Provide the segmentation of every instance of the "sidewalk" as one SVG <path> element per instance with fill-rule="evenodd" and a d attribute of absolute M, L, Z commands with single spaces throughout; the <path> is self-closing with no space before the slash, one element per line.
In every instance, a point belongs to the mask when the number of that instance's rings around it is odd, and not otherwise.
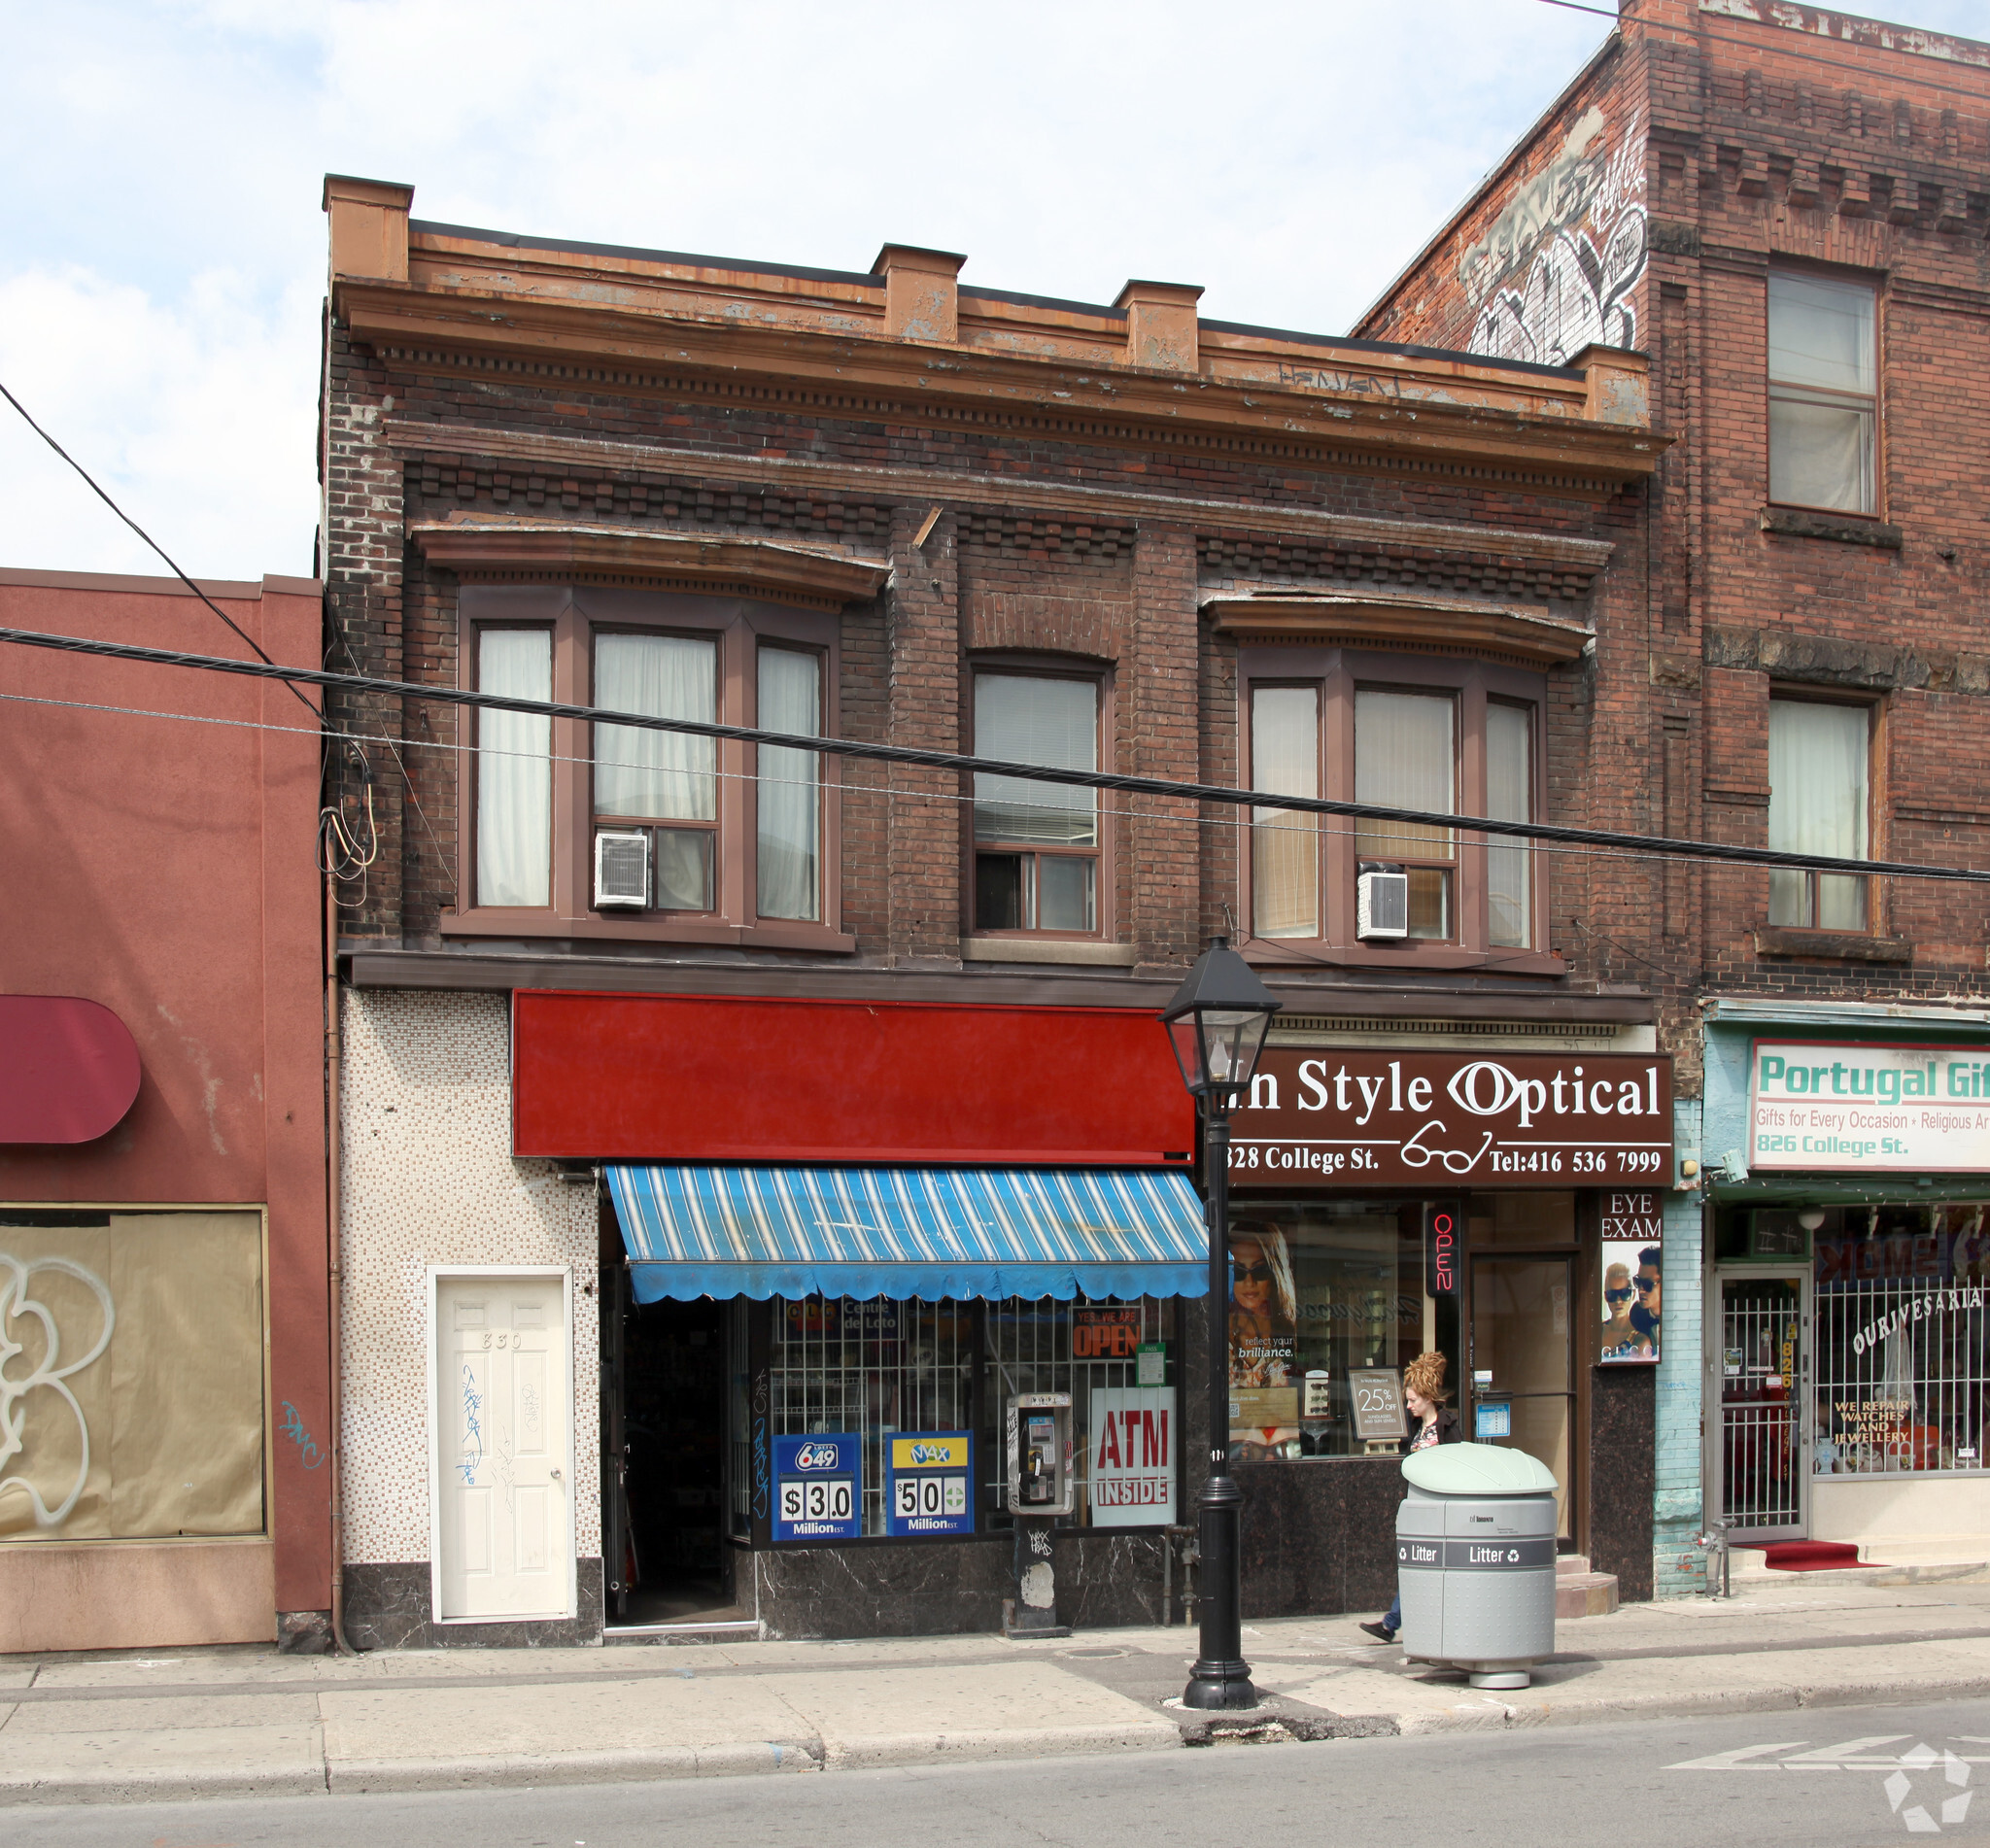
<path fill-rule="evenodd" d="M 985 1636 L 845 1642 L 752 1642 L 571 1651 L 464 1651 L 385 1654 L 351 1660 L 283 1657 L 261 1650 L 187 1651 L 110 1659 L 0 1659 L 0 1804 L 543 1784 L 841 1769 L 954 1760 L 1172 1749 L 1232 1737 L 1275 1741 L 1990 1695 L 1990 1581 L 1875 1587 L 1810 1573 L 1749 1588 L 1731 1600 L 1640 1605 L 1558 1626 L 1559 1653 L 1526 1691 L 1496 1698 L 1364 1641 L 1351 1618 L 1279 1620 L 1246 1626 L 1245 1647 L 1267 1703 L 1261 1712 L 1210 1725 L 1162 1704 L 1179 1694 L 1195 1646 L 1192 1628 L 1114 1630 L 1027 1645 Z"/>

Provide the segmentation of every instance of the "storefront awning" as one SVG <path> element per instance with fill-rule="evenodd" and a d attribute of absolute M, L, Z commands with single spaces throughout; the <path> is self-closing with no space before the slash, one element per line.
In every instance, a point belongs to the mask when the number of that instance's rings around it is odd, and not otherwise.
<path fill-rule="evenodd" d="M 1207 1241 L 1201 1204 L 1184 1174 L 1167 1171 L 794 1168 L 609 1164 L 606 1170 L 639 1301 L 742 1296 L 963 1299 L 1177 1296 L 1207 1292 Z"/>

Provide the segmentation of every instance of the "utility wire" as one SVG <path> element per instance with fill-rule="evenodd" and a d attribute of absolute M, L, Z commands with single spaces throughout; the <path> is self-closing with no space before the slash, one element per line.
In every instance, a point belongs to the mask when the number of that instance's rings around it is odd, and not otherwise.
<path fill-rule="evenodd" d="M 1059 769 L 931 749 L 788 733 L 628 712 L 588 705 L 265 664 L 0 627 L 0 642 L 263 679 L 290 679 L 333 690 L 637 729 L 933 770 L 1291 813 L 1313 813 L 1361 821 L 1459 830 L 1508 838 L 1617 849 L 1631 854 L 1868 876 L 1886 875 L 1990 885 L 1990 870 L 1800 854 L 1715 842 L 1385 806 L 1378 804 L 1116 773 Z"/>
<path fill-rule="evenodd" d="M 29 426 L 58 457 L 67 462 L 111 511 L 164 562 L 173 574 L 266 664 L 274 665 L 257 642 L 231 619 L 119 504 L 97 481 L 32 416 L 5 384 L 0 382 L 0 393 Z M 287 681 L 293 696 L 310 710 L 316 710 L 296 686 Z"/>

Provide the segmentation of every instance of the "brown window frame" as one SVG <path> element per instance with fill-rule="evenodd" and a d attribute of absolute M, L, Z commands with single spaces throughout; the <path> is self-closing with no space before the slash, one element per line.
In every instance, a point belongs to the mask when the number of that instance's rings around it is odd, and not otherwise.
<path fill-rule="evenodd" d="M 443 937 L 494 937 L 701 943 L 851 952 L 856 939 L 841 930 L 841 787 L 837 758 L 819 758 L 819 921 L 762 918 L 757 911 L 757 805 L 753 747 L 724 739 L 717 744 L 712 910 L 705 912 L 649 910 L 626 915 L 593 908 L 593 838 L 598 818 L 594 806 L 591 722 L 555 717 L 551 723 L 553 841 L 551 903 L 545 907 L 488 907 L 475 905 L 477 797 L 475 752 L 467 753 L 457 852 L 460 904 L 439 920 Z M 820 725 L 825 736 L 837 733 L 840 670 L 838 617 L 751 598 L 584 584 L 463 584 L 457 607 L 461 683 L 473 684 L 479 635 L 485 628 L 541 628 L 553 634 L 553 701 L 591 704 L 597 633 L 680 633 L 716 640 L 718 721 L 751 727 L 758 718 L 758 650 L 763 642 L 815 655 L 821 663 Z"/>
<path fill-rule="evenodd" d="M 1762 322 L 1764 481 L 1765 504 L 1849 520 L 1883 522 L 1886 516 L 1885 421 L 1882 411 L 1884 374 L 1886 292 L 1882 278 L 1868 272 L 1845 272 L 1778 261 L 1767 273 L 1866 291 L 1872 298 L 1872 394 L 1848 394 L 1776 379 L 1773 374 L 1770 330 L 1770 289 L 1765 280 Z M 1851 508 L 1782 499 L 1774 494 L 1773 405 L 1781 394 L 1793 394 L 1788 401 L 1824 401 L 1865 411 L 1870 416 L 1870 496 L 1869 506 Z"/>
<path fill-rule="evenodd" d="M 1768 708 L 1778 703 L 1827 706 L 1861 710 L 1867 718 L 1866 855 L 1872 860 L 1885 857 L 1881 837 L 1884 809 L 1881 787 L 1885 753 L 1881 745 L 1885 707 L 1882 700 L 1836 694 L 1829 689 L 1771 684 L 1768 690 L 1763 729 L 1764 775 L 1767 782 Z M 1804 870 L 1804 923 L 1770 922 L 1770 899 L 1765 890 L 1762 914 L 1767 929 L 1827 932 L 1836 936 L 1882 936 L 1883 879 L 1870 875 L 1833 875 L 1862 878 L 1864 889 L 1864 923 L 1855 931 L 1818 923 L 1818 873 Z M 1771 783 L 1769 804 L 1763 810 L 1764 837 L 1766 840 L 1774 800 Z"/>
<path fill-rule="evenodd" d="M 1083 858 L 1093 862 L 1093 929 L 1080 933 L 1040 928 L 981 929 L 978 924 L 979 853 L 1012 851 L 1000 843 L 981 844 L 976 835 L 974 775 L 963 777 L 961 927 L 963 938 L 1030 941 L 1111 942 L 1116 941 L 1115 827 L 1109 805 L 1101 799 L 1095 806 L 1095 841 L 1090 847 L 1062 847 L 1031 842 L 1016 842 L 1012 850 L 1024 856 Z M 1067 680 L 1088 684 L 1095 690 L 1096 764 L 1102 772 L 1111 768 L 1113 729 L 1113 675 L 1111 666 L 1018 654 L 975 656 L 967 663 L 963 690 L 963 727 L 970 754 L 979 754 L 974 732 L 977 682 L 984 675 L 1012 678 Z"/>
<path fill-rule="evenodd" d="M 1485 814 L 1487 802 L 1486 709 L 1491 702 L 1524 707 L 1529 711 L 1532 813 L 1540 817 L 1546 778 L 1548 683 L 1544 673 L 1475 657 L 1405 655 L 1321 644 L 1246 644 L 1239 649 L 1237 675 L 1238 756 L 1244 786 L 1252 787 L 1252 694 L 1260 685 L 1317 689 L 1321 757 L 1319 789 L 1325 799 L 1355 799 L 1354 696 L 1356 688 L 1451 695 L 1456 710 L 1454 783 L 1458 813 Z M 1321 816 L 1319 852 L 1321 932 L 1317 937 L 1255 937 L 1254 856 L 1248 837 L 1237 852 L 1240 918 L 1248 956 L 1254 962 L 1425 970 L 1496 969 L 1519 975 L 1564 975 L 1565 960 L 1549 949 L 1549 867 L 1537 851 L 1530 863 L 1529 947 L 1492 944 L 1486 835 L 1460 828 L 1454 840 L 1454 937 L 1375 943 L 1359 941 L 1355 929 L 1356 823 Z"/>

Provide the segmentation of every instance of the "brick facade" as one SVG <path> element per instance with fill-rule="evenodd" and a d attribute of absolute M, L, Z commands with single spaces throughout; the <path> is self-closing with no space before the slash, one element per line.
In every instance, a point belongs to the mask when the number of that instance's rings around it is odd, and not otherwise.
<path fill-rule="evenodd" d="M 1637 634 L 1625 626 L 1614 661 L 1599 643 L 1593 788 L 1644 803 L 1653 831 L 1757 846 L 1768 843 L 1767 705 L 1771 691 L 1869 698 L 1875 705 L 1870 851 L 1897 860 L 1982 864 L 1989 683 L 1975 461 L 1990 428 L 1990 48 L 1821 11 L 1739 0 L 1624 0 L 1620 27 L 1511 156 L 1360 322 L 1357 335 L 1554 360 L 1573 341 L 1608 339 L 1650 355 L 1653 421 L 1671 437 L 1655 484 Z M 1768 929 L 1767 873 L 1684 866 L 1614 874 L 1624 898 L 1639 888 L 1648 916 L 1622 936 L 1623 952 L 1662 997 L 1662 1042 L 1677 1052 L 1687 1111 L 1681 1148 L 1694 1140 L 1701 1003 L 1723 994 L 1827 1003 L 1973 1001 L 1985 994 L 1986 897 L 1954 883 L 1876 880 L 1865 934 Z M 1878 288 L 1879 497 L 1873 517 L 1819 515 L 1772 506 L 1767 476 L 1767 290 L 1771 267 L 1861 279 Z M 1678 1202 L 1667 1227 L 1668 1343 L 1661 1380 L 1659 1585 L 1678 1584 L 1684 1539 L 1699 1518 L 1699 1352 L 1669 1336 L 1698 1317 L 1700 1251 L 1698 1203 Z"/>

